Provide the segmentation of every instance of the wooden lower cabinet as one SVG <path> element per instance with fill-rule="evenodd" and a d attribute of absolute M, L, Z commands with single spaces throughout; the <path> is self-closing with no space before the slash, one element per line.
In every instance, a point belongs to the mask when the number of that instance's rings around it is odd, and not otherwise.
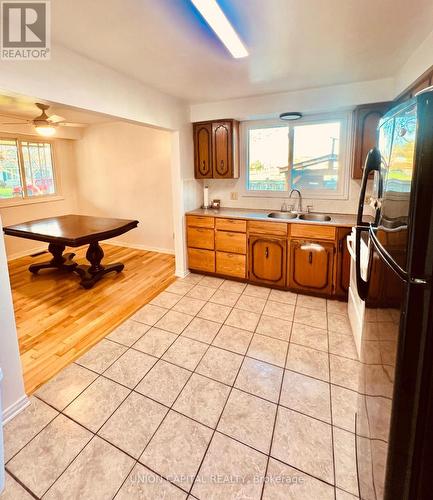
<path fill-rule="evenodd" d="M 350 273 L 351 257 L 347 245 L 347 237 L 351 232 L 351 228 L 338 228 L 337 234 L 338 234 L 338 243 L 337 251 L 336 268 L 334 273 L 335 277 L 335 295 L 338 297 L 345 298 L 347 297 L 350 281 Z"/>
<path fill-rule="evenodd" d="M 188 247 L 213 250 L 214 248 L 214 230 L 212 229 L 193 227 L 187 227 L 187 239 Z"/>
<path fill-rule="evenodd" d="M 216 254 L 216 273 L 223 275 L 235 277 L 240 278 L 246 278 L 246 256 L 244 255 L 232 253 L 217 251 Z"/>
<path fill-rule="evenodd" d="M 272 238 L 264 236 L 254 235 L 249 237 L 249 281 L 284 287 L 285 286 L 286 266 L 286 252 L 287 242 L 286 238 Z"/>
<path fill-rule="evenodd" d="M 188 265 L 190 269 L 198 271 L 209 272 L 215 273 L 215 252 L 210 250 L 206 250 L 193 248 L 188 248 Z"/>
<path fill-rule="evenodd" d="M 215 231 L 215 246 L 216 250 L 233 253 L 246 254 L 246 233 L 238 233 L 223 231 Z"/>
<path fill-rule="evenodd" d="M 330 296 L 333 290 L 333 269 L 335 248 L 333 243 L 322 242 L 309 240 L 300 240 L 292 239 L 290 243 L 288 286 L 294 289 L 301 289 Z"/>

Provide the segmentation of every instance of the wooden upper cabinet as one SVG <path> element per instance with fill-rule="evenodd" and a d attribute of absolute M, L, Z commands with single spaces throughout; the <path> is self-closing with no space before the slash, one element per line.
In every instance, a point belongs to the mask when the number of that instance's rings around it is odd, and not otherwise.
<path fill-rule="evenodd" d="M 286 273 L 286 239 L 280 238 L 271 238 L 264 236 L 250 236 L 249 241 L 249 281 L 278 286 L 284 286 Z"/>
<path fill-rule="evenodd" d="M 194 124 L 193 130 L 194 134 L 195 178 L 212 178 L 213 173 L 212 170 L 212 125 L 209 123 L 205 123 L 201 124 Z"/>
<path fill-rule="evenodd" d="M 369 151 L 378 144 L 378 133 L 377 129 L 379 122 L 382 117 L 392 106 L 391 102 L 378 103 L 358 106 L 354 111 L 353 118 L 353 139 L 352 176 L 353 179 L 361 179 L 362 177 L 365 160 Z"/>
<path fill-rule="evenodd" d="M 195 123 L 193 125 L 194 136 L 195 174 L 195 178 L 215 178 L 222 179 L 235 178 L 239 177 L 239 122 L 232 120 L 219 120 L 219 121 Z"/>
<path fill-rule="evenodd" d="M 288 284 L 291 288 L 304 290 L 328 295 L 332 294 L 333 282 L 334 244 L 314 241 L 291 240 L 290 249 Z"/>

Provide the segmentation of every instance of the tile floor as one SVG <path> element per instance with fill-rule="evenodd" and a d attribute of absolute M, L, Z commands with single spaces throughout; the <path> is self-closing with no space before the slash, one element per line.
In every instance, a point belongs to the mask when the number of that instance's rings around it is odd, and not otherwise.
<path fill-rule="evenodd" d="M 0 500 L 37 498 L 56 499 L 252 499 L 347 500 L 357 498 L 354 427 L 358 362 L 344 303 L 197 275 L 190 275 L 176 282 L 33 395 L 29 407 L 5 426 L 6 489 Z"/>

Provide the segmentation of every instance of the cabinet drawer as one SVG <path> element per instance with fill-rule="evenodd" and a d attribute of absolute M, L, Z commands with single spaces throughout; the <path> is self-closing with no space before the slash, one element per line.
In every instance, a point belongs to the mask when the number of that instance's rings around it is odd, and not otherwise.
<path fill-rule="evenodd" d="M 291 236 L 294 237 L 307 238 L 320 239 L 331 240 L 335 240 L 336 234 L 336 228 L 332 226 L 318 225 L 306 225 L 294 223 L 295 224 L 291 224 Z"/>
<path fill-rule="evenodd" d="M 245 278 L 246 272 L 246 256 L 244 255 L 216 251 L 216 272 L 219 274 L 241 278 Z"/>
<path fill-rule="evenodd" d="M 227 219 L 217 218 L 215 222 L 215 225 L 216 229 L 221 230 L 231 231 L 238 232 L 246 232 L 246 221 L 242 220 L 232 219 Z"/>
<path fill-rule="evenodd" d="M 287 223 L 269 222 L 252 221 L 248 221 L 248 230 L 250 233 L 271 235 L 286 236 L 287 234 Z"/>
<path fill-rule="evenodd" d="M 215 252 L 208 250 L 203 250 L 199 249 L 189 248 L 188 251 L 188 267 L 195 270 L 209 272 L 215 272 Z"/>
<path fill-rule="evenodd" d="M 187 215 L 187 225 L 190 226 L 199 227 L 210 228 L 214 228 L 214 217 L 201 216 Z"/>
<path fill-rule="evenodd" d="M 221 231 L 217 231 L 215 235 L 215 246 L 216 250 L 240 254 L 246 254 L 246 234 L 240 233 Z"/>
<path fill-rule="evenodd" d="M 187 227 L 187 243 L 188 247 L 192 247 L 197 248 L 213 250 L 214 248 L 214 230 L 210 229 L 191 227 Z"/>

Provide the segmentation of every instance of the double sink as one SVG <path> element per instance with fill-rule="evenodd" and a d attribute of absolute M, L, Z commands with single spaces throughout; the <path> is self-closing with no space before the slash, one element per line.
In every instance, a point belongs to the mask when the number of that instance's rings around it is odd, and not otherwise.
<path fill-rule="evenodd" d="M 267 215 L 268 218 L 279 219 L 284 219 L 288 220 L 291 219 L 296 219 L 308 221 L 328 222 L 331 221 L 331 216 L 323 214 L 303 213 L 299 214 L 290 212 L 272 212 Z"/>

